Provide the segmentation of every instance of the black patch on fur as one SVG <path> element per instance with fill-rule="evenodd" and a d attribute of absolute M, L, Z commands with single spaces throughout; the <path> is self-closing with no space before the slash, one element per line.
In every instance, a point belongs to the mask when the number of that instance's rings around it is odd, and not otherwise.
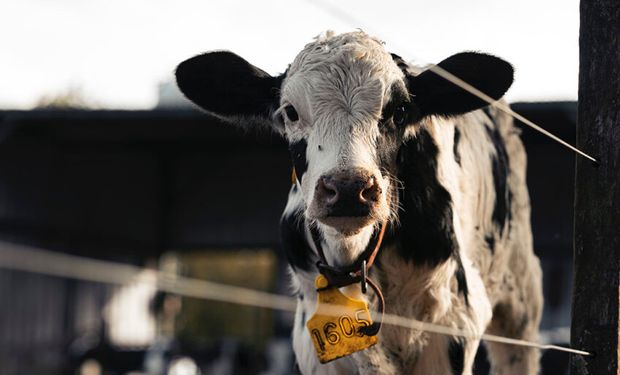
<path fill-rule="evenodd" d="M 408 67 L 408 65 L 399 55 L 392 53 L 391 54 L 393 60 L 401 70 L 401 71 L 406 72 Z"/>
<path fill-rule="evenodd" d="M 461 163 L 461 159 L 460 154 L 458 150 L 458 147 L 461 135 L 460 131 L 458 127 L 455 127 L 454 130 L 453 151 L 454 156 L 455 160 L 459 165 L 460 167 Z"/>
<path fill-rule="evenodd" d="M 392 94 L 388 102 L 384 106 L 382 110 L 381 123 L 389 122 L 392 118 L 396 109 L 399 107 L 403 106 L 407 109 L 409 109 L 408 93 L 403 91 L 403 89 L 396 85 L 392 89 Z"/>
<path fill-rule="evenodd" d="M 434 115 L 442 115 L 446 116 L 462 114 L 486 106 L 486 102 L 474 95 L 457 86 L 429 70 L 427 70 L 416 76 L 407 74 L 408 87 L 413 97 L 413 101 L 419 108 L 421 116 Z M 501 98 L 511 85 L 513 81 L 513 68 L 509 63 L 497 57 L 481 53 L 465 52 L 451 56 L 436 65 L 471 84 L 495 100 Z"/>
<path fill-rule="evenodd" d="M 416 137 L 407 141 L 399 150 L 398 161 L 398 179 L 403 182 L 404 188 L 399 191 L 400 207 L 399 214 L 400 227 L 394 228 L 389 234 L 389 240 L 397 241 L 400 254 L 407 260 L 417 263 L 435 266 L 444 262 L 452 257 L 457 265 L 456 276 L 458 293 L 463 295 L 466 304 L 468 305 L 468 287 L 465 271 L 460 257 L 459 248 L 453 226 L 453 216 L 451 196 L 437 179 L 437 159 L 439 151 L 431 135 L 424 129 L 420 129 Z"/>
<path fill-rule="evenodd" d="M 496 154 L 492 159 L 492 172 L 496 197 L 494 209 L 492 215 L 492 220 L 502 234 L 506 224 L 511 218 L 511 211 L 510 211 L 512 196 L 508 183 L 509 167 L 509 163 L 508 154 L 503 140 L 496 125 L 494 123 L 492 127 L 486 127 L 487 133 L 496 150 Z"/>
<path fill-rule="evenodd" d="M 403 129 L 407 125 L 413 124 L 419 122 L 422 117 L 418 106 L 412 101 L 408 87 L 397 83 L 392 86 L 391 91 L 391 96 L 389 100 L 384 106 L 382 112 L 382 118 L 380 122 L 382 129 L 391 130 Z"/>
<path fill-rule="evenodd" d="M 457 268 L 455 272 L 455 276 L 457 281 L 457 287 L 458 293 L 462 295 L 464 299 L 466 306 L 469 306 L 468 295 L 468 287 L 465 269 L 464 269 L 460 255 L 457 251 L 453 256 L 457 265 Z"/>
<path fill-rule="evenodd" d="M 528 326 L 530 321 L 528 316 L 527 313 L 524 313 L 516 329 L 517 332 L 521 334 L 525 331 Z"/>
<path fill-rule="evenodd" d="M 491 234 L 487 235 L 486 235 L 484 239 L 491 252 L 494 253 L 495 249 L 495 237 Z"/>
<path fill-rule="evenodd" d="M 481 109 L 488 117 L 494 125 L 494 126 L 496 125 L 494 119 L 494 117 L 491 112 L 491 108 L 488 106 L 486 106 Z"/>
<path fill-rule="evenodd" d="M 289 144 L 289 149 L 298 180 L 301 181 L 303 175 L 307 169 L 307 164 L 306 155 L 307 143 L 305 139 Z"/>
<path fill-rule="evenodd" d="M 176 69 L 176 77 L 177 85 L 186 97 L 207 111 L 226 117 L 245 117 L 250 118 L 256 116 L 269 118 L 279 103 L 281 85 L 285 75 L 273 76 L 254 66 L 234 53 L 226 51 L 217 51 L 196 56 L 182 62 Z"/>
<path fill-rule="evenodd" d="M 301 329 L 304 329 L 306 324 L 306 313 L 305 309 L 302 308 L 301 318 L 300 321 L 300 325 Z"/>
<path fill-rule="evenodd" d="M 286 258 L 293 269 L 300 269 L 308 272 L 312 267 L 312 250 L 307 241 L 305 233 L 305 222 L 303 218 L 296 214 L 289 214 L 282 217 L 280 224 L 280 232 L 282 247 Z"/>
<path fill-rule="evenodd" d="M 465 350 L 465 344 L 463 339 L 454 339 L 449 343 L 448 354 L 450 363 L 453 375 L 460 375 L 464 372 Z"/>
<path fill-rule="evenodd" d="M 394 235 L 401 255 L 407 260 L 422 264 L 437 265 L 458 254 L 459 250 L 453 227 L 453 214 L 451 197 L 449 193 L 440 183 L 437 178 L 437 157 L 439 151 L 431 135 L 424 129 L 420 129 L 416 137 L 405 142 L 398 152 L 398 177 L 403 183 L 404 189 L 399 190 L 400 209 L 399 214 L 400 227 L 396 228 Z"/>

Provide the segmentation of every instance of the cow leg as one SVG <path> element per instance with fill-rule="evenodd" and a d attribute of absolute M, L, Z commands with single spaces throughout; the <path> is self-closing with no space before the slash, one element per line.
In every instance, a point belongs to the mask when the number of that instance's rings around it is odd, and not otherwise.
<path fill-rule="evenodd" d="M 491 374 L 496 375 L 522 374 L 527 375 L 529 374 L 534 375 L 538 373 L 539 363 L 539 350 L 535 348 L 525 347 L 492 342 L 486 342 L 486 345 L 491 365 Z M 538 322 L 529 321 L 529 318 L 522 314 L 516 314 L 512 311 L 507 311 L 508 307 L 498 306 L 495 311 L 504 314 L 510 314 L 512 318 L 493 320 L 488 332 L 497 335 L 530 341 L 537 341 L 538 337 Z M 521 322 L 516 325 L 515 322 Z"/>
<path fill-rule="evenodd" d="M 538 341 L 538 332 L 542 309 L 542 296 L 540 274 L 540 268 L 536 267 L 523 284 L 524 288 L 515 288 L 509 297 L 495 306 L 492 321 L 488 328 L 489 333 L 502 336 L 530 341 Z M 538 374 L 540 353 L 538 349 L 492 342 L 486 342 L 491 368 L 491 374 L 496 375 L 516 374 L 523 375 L 533 375 Z"/>

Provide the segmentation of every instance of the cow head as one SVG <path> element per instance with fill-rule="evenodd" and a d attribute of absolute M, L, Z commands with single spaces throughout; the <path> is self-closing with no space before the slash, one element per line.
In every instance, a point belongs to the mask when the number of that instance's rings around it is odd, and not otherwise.
<path fill-rule="evenodd" d="M 433 115 L 447 116 L 460 114 L 485 106 L 484 102 L 428 70 L 415 75 L 400 58 L 385 51 L 382 43 L 362 32 L 334 35 L 329 32 L 304 47 L 285 73 L 279 76 L 271 76 L 231 52 L 213 52 L 194 57 L 180 64 L 176 73 L 178 85 L 188 98 L 207 111 L 227 121 L 249 126 L 267 125 L 287 139 L 290 148 L 296 173 L 297 187 L 303 196 L 305 218 L 319 227 L 324 236 L 345 239 L 366 233 L 366 239 L 374 227 L 396 215 L 398 182 L 396 178 L 398 150 L 407 137 L 415 137 L 415 129 L 427 117 Z M 500 98 L 512 83 L 513 71 L 511 66 L 500 58 L 478 53 L 460 53 L 437 64 L 496 99 Z"/>

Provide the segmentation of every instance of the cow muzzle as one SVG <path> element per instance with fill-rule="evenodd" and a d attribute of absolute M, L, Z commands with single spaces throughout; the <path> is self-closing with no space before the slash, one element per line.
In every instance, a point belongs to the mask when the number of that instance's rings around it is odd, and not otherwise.
<path fill-rule="evenodd" d="M 355 232 L 374 222 L 382 199 L 382 191 L 378 179 L 371 173 L 364 170 L 356 169 L 327 174 L 320 177 L 317 182 L 315 189 L 313 206 L 315 213 L 315 217 L 321 222 L 342 232 Z"/>

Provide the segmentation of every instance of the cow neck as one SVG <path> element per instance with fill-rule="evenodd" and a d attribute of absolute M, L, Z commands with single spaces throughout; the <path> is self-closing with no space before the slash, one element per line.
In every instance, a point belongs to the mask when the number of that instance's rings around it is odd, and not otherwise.
<path fill-rule="evenodd" d="M 351 265 L 345 266 L 337 266 L 329 265 L 319 238 L 318 229 L 314 226 L 311 227 L 311 236 L 320 259 L 316 264 L 319 271 L 328 281 L 328 286 L 318 291 L 334 287 L 338 288 L 343 287 L 357 283 L 360 283 L 362 292 L 365 294 L 369 284 L 379 299 L 379 310 L 381 314 L 380 320 L 369 326 L 361 328 L 362 332 L 367 335 L 372 336 L 376 335 L 380 328 L 385 307 L 385 303 L 383 295 L 378 285 L 373 280 L 368 277 L 368 272 L 370 268 L 374 263 L 380 249 L 388 221 L 384 221 L 379 230 L 374 233 L 370 242 L 362 254 Z"/>

